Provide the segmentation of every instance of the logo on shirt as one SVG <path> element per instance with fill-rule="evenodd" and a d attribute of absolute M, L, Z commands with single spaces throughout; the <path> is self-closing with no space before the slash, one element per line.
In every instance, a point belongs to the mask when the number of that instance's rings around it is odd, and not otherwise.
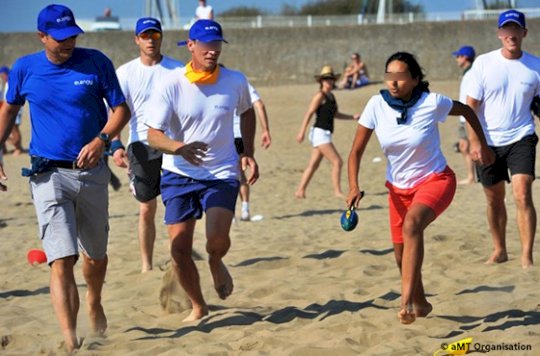
<path fill-rule="evenodd" d="M 74 81 L 74 85 L 78 86 L 82 85 L 91 86 L 93 85 L 93 80 L 76 80 L 78 81 Z"/>
<path fill-rule="evenodd" d="M 215 104 L 214 109 L 219 110 L 229 111 L 230 109 L 230 107 L 226 105 L 216 105 Z"/>

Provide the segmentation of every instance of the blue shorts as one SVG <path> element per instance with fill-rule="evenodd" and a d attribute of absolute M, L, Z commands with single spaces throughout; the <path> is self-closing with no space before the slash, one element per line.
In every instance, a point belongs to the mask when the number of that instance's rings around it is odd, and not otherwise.
<path fill-rule="evenodd" d="M 224 208 L 234 212 L 240 185 L 239 181 L 235 179 L 215 180 L 198 180 L 165 170 L 163 170 L 161 181 L 161 191 L 163 202 L 165 206 L 165 213 L 164 220 L 167 225 L 175 224 L 183 222 L 193 218 L 200 219 L 204 213 L 210 208 L 217 207 Z"/>

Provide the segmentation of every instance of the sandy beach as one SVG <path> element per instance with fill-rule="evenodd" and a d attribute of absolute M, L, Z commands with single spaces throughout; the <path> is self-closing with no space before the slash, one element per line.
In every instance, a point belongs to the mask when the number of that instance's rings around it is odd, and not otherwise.
<path fill-rule="evenodd" d="M 425 238 L 424 283 L 428 298 L 435 308 L 430 315 L 407 326 L 400 324 L 397 317 L 400 295 L 400 278 L 394 260 L 388 225 L 385 161 L 374 134 L 363 159 L 360 178 L 366 194 L 358 211 L 360 222 L 353 232 L 344 232 L 339 225 L 339 218 L 345 207 L 344 201 L 333 196 L 328 162 L 324 161 L 308 188 L 306 200 L 298 200 L 293 196 L 310 154 L 310 143 L 298 144 L 295 140 L 303 115 L 318 84 L 258 88 L 268 110 L 273 141 L 269 150 L 257 149 L 256 155 L 261 171 L 261 178 L 252 189 L 252 215 L 262 215 L 262 221 L 234 223 L 231 232 L 232 246 L 225 260 L 236 285 L 233 294 L 223 302 L 215 293 L 205 258 L 204 223 L 197 223 L 195 248 L 204 258 L 198 262 L 203 292 L 211 308 L 210 314 L 198 322 L 182 323 L 188 312 L 168 314 L 160 307 L 159 294 L 169 258 L 167 233 L 162 221 L 164 206 L 158 208 L 158 234 L 154 256 L 156 269 L 141 275 L 136 225 L 138 205 L 129 192 L 126 173 L 114 167 L 123 184 L 119 191 L 110 190 L 110 222 L 109 265 L 102 302 L 110 325 L 104 338 L 90 335 L 85 306 L 85 287 L 80 265 L 75 266 L 81 301 L 78 334 L 85 339 L 79 355 L 433 355 L 442 345 L 472 337 L 471 350 L 506 346 L 506 351 L 490 351 L 490 355 L 540 355 L 540 254 L 535 250 L 536 266 L 524 271 L 519 261 L 520 245 L 511 186 L 507 185 L 508 226 L 507 233 L 509 262 L 499 265 L 484 265 L 492 246 L 485 216 L 485 200 L 480 185 L 459 186 L 454 201 L 448 210 L 428 228 Z M 20 169 L 28 165 L 28 156 L 4 156 L 9 191 L 0 194 L 0 316 L 1 355 L 62 354 L 62 337 L 50 301 L 48 267 L 44 264 L 33 266 L 26 261 L 27 250 L 41 247 L 35 214 L 26 179 L 20 176 Z M 450 117 L 440 128 L 443 149 L 450 165 L 461 179 L 465 172 L 462 156 L 452 150 L 457 138 L 458 117 Z M 361 112 L 367 100 L 382 87 L 375 84 L 352 91 L 334 91 L 341 111 L 347 113 Z M 346 161 L 357 124 L 351 121 L 336 120 L 334 142 L 345 163 L 342 173 L 342 190 L 348 192 Z M 431 90 L 458 98 L 459 81 L 432 82 Z M 28 143 L 30 127 L 26 113 L 22 127 L 26 148 Z M 540 206 L 540 186 L 533 184 L 535 203 Z"/>

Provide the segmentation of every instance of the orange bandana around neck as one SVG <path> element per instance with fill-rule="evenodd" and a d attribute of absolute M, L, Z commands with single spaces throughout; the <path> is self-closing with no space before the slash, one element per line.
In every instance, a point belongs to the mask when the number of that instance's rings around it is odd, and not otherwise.
<path fill-rule="evenodd" d="M 217 65 L 213 72 L 194 72 L 192 65 L 192 60 L 186 64 L 186 70 L 185 75 L 187 79 L 188 79 L 190 83 L 203 84 L 213 84 L 217 81 L 219 74 L 219 65 Z"/>

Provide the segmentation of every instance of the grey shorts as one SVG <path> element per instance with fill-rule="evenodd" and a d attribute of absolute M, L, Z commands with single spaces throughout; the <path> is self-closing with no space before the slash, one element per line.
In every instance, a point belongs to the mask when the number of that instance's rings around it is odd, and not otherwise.
<path fill-rule="evenodd" d="M 459 124 L 458 131 L 458 138 L 464 140 L 468 140 L 467 129 L 466 131 L 465 123 L 460 122 Z"/>
<path fill-rule="evenodd" d="M 157 197 L 160 193 L 161 168 L 162 162 L 162 153 L 141 142 L 133 142 L 128 146 L 127 151 L 130 167 L 130 171 L 129 175 L 131 183 L 131 189 L 136 199 L 141 202 L 147 202 Z"/>
<path fill-rule="evenodd" d="M 110 177 L 110 171 L 102 160 L 95 168 L 87 170 L 56 168 L 30 177 L 30 188 L 38 220 L 40 237 L 49 264 L 58 259 L 70 256 L 78 256 L 80 250 L 90 258 L 98 260 L 106 258 L 109 228 L 108 217 L 108 184 Z"/>

